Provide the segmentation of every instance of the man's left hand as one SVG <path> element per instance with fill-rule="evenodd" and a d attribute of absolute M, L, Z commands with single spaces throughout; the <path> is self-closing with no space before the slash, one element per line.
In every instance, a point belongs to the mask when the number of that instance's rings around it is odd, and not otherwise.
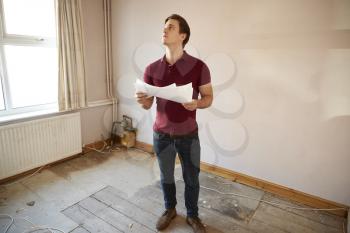
<path fill-rule="evenodd" d="M 181 104 L 185 107 L 184 108 L 190 111 L 192 111 L 196 110 L 198 106 L 197 103 L 198 105 L 198 100 L 194 99 L 190 102 L 185 103 Z"/>

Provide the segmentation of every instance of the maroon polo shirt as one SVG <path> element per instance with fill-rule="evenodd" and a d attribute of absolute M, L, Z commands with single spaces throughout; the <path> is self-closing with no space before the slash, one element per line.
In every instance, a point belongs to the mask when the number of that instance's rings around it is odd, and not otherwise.
<path fill-rule="evenodd" d="M 149 65 L 144 72 L 144 81 L 152 86 L 162 87 L 170 85 L 174 83 L 178 86 L 180 86 L 192 83 L 193 90 L 192 99 L 198 99 L 199 93 L 199 86 L 207 84 L 211 82 L 210 72 L 206 64 L 202 61 L 189 55 L 184 51 L 183 56 L 172 65 L 167 62 L 165 56 Z M 192 111 L 187 110 L 179 103 L 157 97 L 156 99 L 157 109 L 156 119 L 153 126 L 153 131 L 175 135 L 185 135 L 195 131 L 198 127 L 196 120 L 196 110 Z"/>

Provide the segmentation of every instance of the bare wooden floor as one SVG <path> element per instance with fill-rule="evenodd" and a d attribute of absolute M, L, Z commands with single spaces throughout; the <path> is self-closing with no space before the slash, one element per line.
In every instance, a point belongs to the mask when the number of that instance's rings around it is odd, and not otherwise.
<path fill-rule="evenodd" d="M 20 218 L 25 218 L 37 225 L 44 225 L 60 229 L 65 232 L 128 232 L 143 233 L 156 232 L 155 223 L 163 211 L 163 199 L 159 184 L 159 170 L 156 160 L 148 155 L 134 150 L 106 154 L 90 153 L 47 169 L 34 176 L 8 186 L 0 186 L 0 214 L 9 214 L 15 218 L 15 223 L 7 232 L 22 232 L 31 228 L 31 224 Z M 345 219 L 322 212 L 290 209 L 261 202 L 261 200 L 297 207 L 303 206 L 250 187 L 229 181 L 201 171 L 200 178 L 201 187 L 199 203 L 200 216 L 207 227 L 209 233 L 227 233 L 231 232 L 248 233 L 254 232 L 259 233 L 289 232 L 302 233 L 342 233 Z M 181 167 L 176 167 L 177 207 L 178 215 L 165 232 L 180 233 L 192 232 L 185 222 L 186 211 L 183 198 L 184 186 L 181 176 Z M 5 217 L 0 217 L 0 232 L 4 231 L 10 220 Z M 223 193 L 233 193 L 238 195 L 229 195 Z M 250 199 L 241 196 L 249 196 L 255 200 Z M 35 205 L 28 205 L 33 201 Z"/>

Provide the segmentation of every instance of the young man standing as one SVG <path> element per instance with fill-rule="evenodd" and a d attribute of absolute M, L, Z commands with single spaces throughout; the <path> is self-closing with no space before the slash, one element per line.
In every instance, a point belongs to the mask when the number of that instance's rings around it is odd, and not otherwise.
<path fill-rule="evenodd" d="M 178 86 L 185 85 L 192 82 L 193 93 L 191 102 L 182 104 L 157 97 L 157 113 L 155 122 L 153 126 L 153 144 L 159 165 L 161 174 L 161 185 L 164 197 L 165 205 L 165 211 L 159 219 L 156 226 L 157 230 L 163 230 L 169 225 L 172 219 L 176 217 L 176 189 L 174 176 L 174 172 L 176 153 L 178 153 L 182 168 L 182 173 L 185 184 L 185 203 L 187 211 L 187 216 L 186 221 L 192 228 L 195 233 L 206 233 L 205 228 L 198 216 L 198 199 L 200 186 L 198 177 L 200 170 L 200 144 L 198 136 L 198 126 L 196 120 L 196 109 L 203 109 L 208 107 L 212 104 L 213 98 L 213 94 L 209 69 L 204 62 L 187 54 L 184 50 L 184 47 L 188 41 L 190 36 L 190 29 L 185 19 L 178 15 L 174 14 L 166 18 L 163 33 L 162 41 L 165 46 L 166 50 L 164 57 L 149 65 L 144 72 L 144 81 L 149 84 L 160 87 L 167 86 L 174 83 Z M 151 108 L 155 97 L 149 97 L 144 93 L 136 93 L 137 102 L 145 109 Z"/>

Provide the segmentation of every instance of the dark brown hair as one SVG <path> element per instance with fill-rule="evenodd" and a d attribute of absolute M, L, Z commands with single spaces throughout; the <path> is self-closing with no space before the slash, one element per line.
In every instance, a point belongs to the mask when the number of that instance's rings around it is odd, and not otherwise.
<path fill-rule="evenodd" d="M 186 20 L 181 16 L 177 14 L 173 14 L 171 15 L 165 19 L 165 23 L 167 23 L 168 20 L 172 19 L 178 21 L 179 25 L 179 32 L 182 33 L 186 34 L 186 37 L 183 42 L 182 46 L 185 47 L 185 46 L 189 40 L 190 36 L 190 28 Z"/>

